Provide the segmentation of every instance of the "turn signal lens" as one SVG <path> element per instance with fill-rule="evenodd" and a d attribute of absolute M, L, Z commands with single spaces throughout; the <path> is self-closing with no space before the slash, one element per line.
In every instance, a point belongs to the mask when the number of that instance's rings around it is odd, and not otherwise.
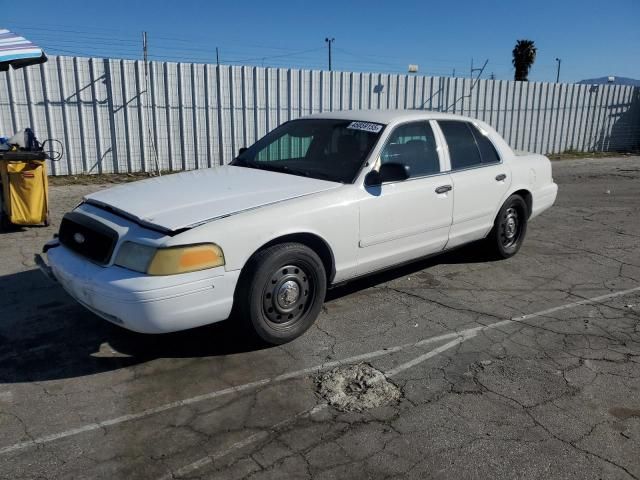
<path fill-rule="evenodd" d="M 147 274 L 152 275 L 169 275 L 189 272 L 222 266 L 225 264 L 224 256 L 220 247 L 214 244 L 201 244 L 179 247 L 162 248 L 157 250 L 147 269 Z"/>

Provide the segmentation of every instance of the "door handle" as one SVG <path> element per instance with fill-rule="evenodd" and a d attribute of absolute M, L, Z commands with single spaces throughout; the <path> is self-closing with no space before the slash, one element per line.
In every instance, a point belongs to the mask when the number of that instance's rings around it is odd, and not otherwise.
<path fill-rule="evenodd" d="M 498 175 L 495 178 L 496 181 L 502 181 L 506 179 L 507 175 L 503 173 Z"/>
<path fill-rule="evenodd" d="M 435 190 L 436 193 L 439 194 L 445 193 L 453 189 L 451 185 L 443 185 L 438 187 Z"/>

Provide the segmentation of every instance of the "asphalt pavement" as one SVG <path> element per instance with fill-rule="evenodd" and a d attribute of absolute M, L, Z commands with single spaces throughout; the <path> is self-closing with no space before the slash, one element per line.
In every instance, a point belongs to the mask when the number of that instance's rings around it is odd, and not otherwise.
<path fill-rule="evenodd" d="M 98 185 L 71 185 L 51 187 L 53 225 L 0 234 L 0 479 L 45 478 L 223 478 L 376 478 L 509 479 L 514 478 L 639 479 L 640 469 L 640 157 L 554 161 L 554 177 L 560 188 L 556 205 L 530 223 L 524 246 L 514 259 L 491 261 L 474 245 L 364 279 L 330 291 L 319 320 L 302 338 L 281 347 L 263 348 L 247 340 L 230 322 L 163 336 L 146 336 L 126 331 L 87 312 L 34 268 L 32 256 L 55 231 L 63 213 L 78 203 L 83 194 L 102 188 Z"/>

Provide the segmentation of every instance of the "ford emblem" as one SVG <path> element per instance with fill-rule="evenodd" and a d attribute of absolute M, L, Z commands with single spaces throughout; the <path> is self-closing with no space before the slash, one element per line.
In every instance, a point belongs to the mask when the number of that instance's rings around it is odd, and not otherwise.
<path fill-rule="evenodd" d="M 78 232 L 73 235 L 73 237 L 74 241 L 79 244 L 83 244 L 85 241 L 85 239 L 84 235 Z"/>

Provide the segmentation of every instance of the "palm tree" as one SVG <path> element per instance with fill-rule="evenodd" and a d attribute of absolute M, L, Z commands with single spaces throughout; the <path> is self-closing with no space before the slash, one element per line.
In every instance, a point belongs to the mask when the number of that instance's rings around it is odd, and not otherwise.
<path fill-rule="evenodd" d="M 515 81 L 528 81 L 528 77 L 529 71 L 535 60 L 537 49 L 533 41 L 524 39 L 526 40 L 518 40 L 512 52 L 513 58 L 512 62 L 515 69 Z"/>

